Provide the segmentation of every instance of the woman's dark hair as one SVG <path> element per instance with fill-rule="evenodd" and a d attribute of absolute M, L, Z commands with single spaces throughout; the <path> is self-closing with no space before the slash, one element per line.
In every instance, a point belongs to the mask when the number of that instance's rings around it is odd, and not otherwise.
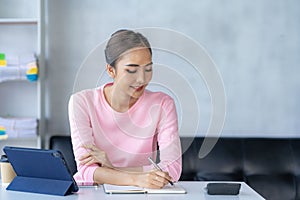
<path fill-rule="evenodd" d="M 152 52 L 150 44 L 145 36 L 144 36 L 140 33 L 129 30 L 123 29 L 124 30 L 119 30 L 112 34 L 111 37 L 108 42 L 105 49 L 105 54 L 106 62 L 113 67 L 115 67 L 116 63 L 123 53 L 133 48 L 141 47 L 142 48 L 148 48 L 149 51 L 152 56 Z"/>

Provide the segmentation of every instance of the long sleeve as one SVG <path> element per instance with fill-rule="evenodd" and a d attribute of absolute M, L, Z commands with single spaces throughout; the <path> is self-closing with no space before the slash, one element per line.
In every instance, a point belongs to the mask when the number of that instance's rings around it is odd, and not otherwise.
<path fill-rule="evenodd" d="M 167 96 L 165 100 L 163 101 L 161 117 L 157 128 L 158 134 L 158 143 L 160 151 L 160 162 L 159 164 L 162 169 L 168 171 L 170 175 L 174 181 L 178 181 L 180 177 L 182 169 L 181 145 L 179 136 L 178 131 L 178 121 L 177 114 L 174 102 L 171 98 Z"/>
<path fill-rule="evenodd" d="M 82 148 L 82 144 L 94 144 L 93 131 L 91 126 L 90 119 L 88 111 L 88 105 L 85 98 L 79 94 L 75 94 L 71 96 L 69 103 L 69 118 L 73 148 L 78 171 L 75 176 L 75 180 L 79 180 L 89 182 L 93 182 L 93 178 L 94 172 L 98 166 L 96 164 L 88 166 L 79 164 L 79 159 L 85 152 L 86 154 L 86 149 Z"/>

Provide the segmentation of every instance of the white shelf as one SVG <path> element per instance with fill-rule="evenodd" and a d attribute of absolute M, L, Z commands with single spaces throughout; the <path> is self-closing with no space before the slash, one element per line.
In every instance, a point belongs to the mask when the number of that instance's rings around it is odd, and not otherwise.
<path fill-rule="evenodd" d="M 35 141 L 39 139 L 39 137 L 37 136 L 35 137 L 18 137 L 12 138 L 8 137 L 7 139 L 1 140 L 0 141 L 1 142 L 6 142 L 4 143 L 10 142 L 21 141 L 19 140 L 26 141 Z"/>
<path fill-rule="evenodd" d="M 42 107 L 44 103 L 43 91 L 44 85 L 41 78 L 43 74 L 44 58 L 43 51 L 44 53 L 44 0 L 10 0 L 0 5 L 0 41 L 1 53 L 16 55 L 20 55 L 25 52 L 37 54 L 38 60 L 38 67 L 39 71 L 38 76 L 38 80 L 34 82 L 27 80 L 20 79 L 16 80 L 8 80 L 0 81 L 0 87 L 2 94 L 0 109 L 0 118 L 4 115 L 8 114 L 14 117 L 32 117 L 38 119 L 37 135 L 28 137 L 9 137 L 5 140 L 0 140 L 0 153 L 4 145 L 31 147 L 41 147 L 44 130 L 44 107 Z M 0 69 L 1 73 L 5 69 Z M 11 68 L 13 66 L 7 66 Z"/>
<path fill-rule="evenodd" d="M 36 18 L 0 18 L 0 24 L 36 24 L 38 23 L 38 19 Z"/>

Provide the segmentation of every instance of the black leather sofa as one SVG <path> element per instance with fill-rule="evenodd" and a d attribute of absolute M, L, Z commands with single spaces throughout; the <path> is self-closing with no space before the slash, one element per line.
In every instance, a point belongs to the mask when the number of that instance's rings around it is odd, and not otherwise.
<path fill-rule="evenodd" d="M 300 138 L 296 139 L 275 138 L 220 138 L 210 153 L 201 160 L 198 156 L 199 150 L 204 138 L 181 138 L 183 152 L 183 172 L 180 180 L 191 180 L 200 181 L 215 180 L 238 181 L 244 181 L 255 190 L 267 199 L 274 200 L 295 200 L 300 199 Z M 208 138 L 213 140 L 216 138 Z"/>
<path fill-rule="evenodd" d="M 210 153 L 206 157 L 199 159 L 198 154 L 204 138 L 198 137 L 196 138 L 182 137 L 181 140 L 183 152 L 183 171 L 180 180 L 183 181 L 244 181 L 250 186 L 264 197 L 271 200 L 300 200 L 300 138 L 296 139 L 275 138 L 219 138 L 216 144 Z M 69 136 L 53 136 L 50 141 L 50 148 L 60 150 L 66 158 L 68 166 L 73 174 L 77 171 L 72 150 L 71 140 Z M 215 138 L 208 138 L 214 141 Z"/>

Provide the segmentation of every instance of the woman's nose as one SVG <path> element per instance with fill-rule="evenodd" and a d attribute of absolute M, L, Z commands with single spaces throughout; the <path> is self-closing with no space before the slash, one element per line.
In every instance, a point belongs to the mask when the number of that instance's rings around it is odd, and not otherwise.
<path fill-rule="evenodd" d="M 145 74 L 144 70 L 140 70 L 140 72 L 138 74 L 137 79 L 137 83 L 141 84 L 141 85 L 145 83 Z"/>

